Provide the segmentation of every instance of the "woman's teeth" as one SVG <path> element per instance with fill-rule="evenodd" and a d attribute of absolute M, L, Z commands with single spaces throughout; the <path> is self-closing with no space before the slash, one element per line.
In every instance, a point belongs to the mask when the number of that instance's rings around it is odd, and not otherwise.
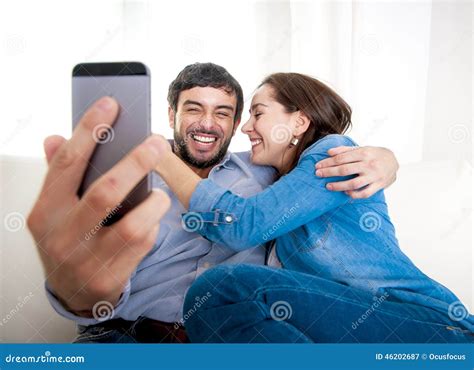
<path fill-rule="evenodd" d="M 192 138 L 197 141 L 199 142 L 206 143 L 211 143 L 215 141 L 216 141 L 217 138 L 215 137 L 211 137 L 196 135 L 192 135 Z"/>
<path fill-rule="evenodd" d="M 257 145 L 261 143 L 263 141 L 260 139 L 255 139 L 251 140 L 251 143 L 252 147 Z"/>

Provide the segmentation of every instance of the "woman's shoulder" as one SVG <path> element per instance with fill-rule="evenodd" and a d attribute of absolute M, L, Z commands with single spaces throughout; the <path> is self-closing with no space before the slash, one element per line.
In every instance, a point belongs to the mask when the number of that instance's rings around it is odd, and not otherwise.
<path fill-rule="evenodd" d="M 310 155 L 325 154 L 327 157 L 327 151 L 332 148 L 340 146 L 354 146 L 354 147 L 358 146 L 353 139 L 345 135 L 335 134 L 332 134 L 325 136 L 320 139 L 307 148 L 302 152 L 301 157 Z"/>

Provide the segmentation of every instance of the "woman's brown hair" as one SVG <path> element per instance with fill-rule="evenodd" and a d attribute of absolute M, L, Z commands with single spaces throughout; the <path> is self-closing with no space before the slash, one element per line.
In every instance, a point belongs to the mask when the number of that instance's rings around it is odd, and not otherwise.
<path fill-rule="evenodd" d="M 310 125 L 296 146 L 296 155 L 289 169 L 293 169 L 296 165 L 302 152 L 311 145 L 324 136 L 331 134 L 342 134 L 350 128 L 352 111 L 349 105 L 336 93 L 332 89 L 316 79 L 306 75 L 297 73 L 276 73 L 270 75 L 264 79 L 260 86 L 267 84 L 273 88 L 274 92 L 274 97 L 277 102 L 283 105 L 288 113 L 299 111 L 303 112 L 310 120 Z"/>

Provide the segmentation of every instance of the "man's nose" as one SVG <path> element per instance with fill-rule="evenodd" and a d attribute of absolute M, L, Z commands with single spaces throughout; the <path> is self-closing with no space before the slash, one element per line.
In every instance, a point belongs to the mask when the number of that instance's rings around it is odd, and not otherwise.
<path fill-rule="evenodd" d="M 205 115 L 200 121 L 201 126 L 206 129 L 210 129 L 214 127 L 215 126 L 215 122 L 213 116 L 211 115 Z"/>

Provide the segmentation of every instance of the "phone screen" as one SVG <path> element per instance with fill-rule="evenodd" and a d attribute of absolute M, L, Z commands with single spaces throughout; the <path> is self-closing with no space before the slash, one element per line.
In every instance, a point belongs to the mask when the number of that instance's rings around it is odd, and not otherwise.
<path fill-rule="evenodd" d="M 97 144 L 77 194 L 81 197 L 92 183 L 111 168 L 147 137 L 151 134 L 150 109 L 150 74 L 145 64 L 134 62 L 125 62 L 123 63 L 88 63 L 76 65 L 73 71 L 72 86 L 73 128 L 75 127 L 87 109 L 97 100 L 103 96 L 110 96 L 115 98 L 120 106 L 120 112 L 114 125 L 110 127 L 104 123 L 97 125 L 92 134 L 94 140 Z M 111 224 L 121 218 L 124 214 L 146 198 L 151 190 L 151 175 L 147 175 L 131 192 L 121 204 L 111 210 L 105 224 Z"/>

